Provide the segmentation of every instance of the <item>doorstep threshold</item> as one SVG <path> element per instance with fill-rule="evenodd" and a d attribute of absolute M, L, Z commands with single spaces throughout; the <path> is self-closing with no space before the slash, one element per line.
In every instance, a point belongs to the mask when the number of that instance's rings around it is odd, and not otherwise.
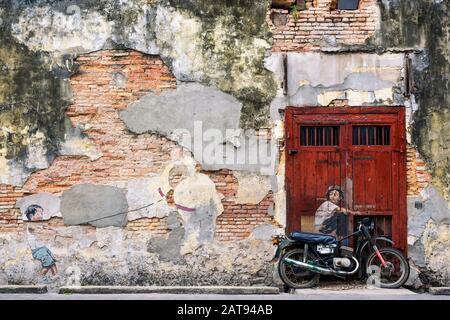
<path fill-rule="evenodd" d="M 2 285 L 4 286 L 0 286 L 0 293 L 3 294 L 42 294 L 47 293 L 47 286 L 45 285 Z"/>

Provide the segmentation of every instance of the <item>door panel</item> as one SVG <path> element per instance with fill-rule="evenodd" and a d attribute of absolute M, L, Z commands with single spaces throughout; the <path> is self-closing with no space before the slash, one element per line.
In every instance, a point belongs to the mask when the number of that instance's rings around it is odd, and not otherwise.
<path fill-rule="evenodd" d="M 355 210 L 379 212 L 392 210 L 392 176 L 391 167 L 392 161 L 391 156 L 391 152 L 385 151 L 354 151 L 352 155 L 352 177 L 349 178 L 353 180 L 353 200 L 351 209 Z"/>
<path fill-rule="evenodd" d="M 300 171 L 309 174 L 303 174 L 298 176 L 299 182 L 299 196 L 303 197 L 301 212 L 312 212 L 326 199 L 325 194 L 329 185 L 340 185 L 341 181 L 340 170 L 341 166 L 340 155 L 338 151 L 334 152 L 323 152 L 311 150 L 301 150 L 298 159 Z"/>
<path fill-rule="evenodd" d="M 313 231 L 314 218 L 316 210 L 326 199 L 326 193 L 329 186 L 338 185 L 344 193 L 344 200 L 340 205 L 363 214 L 374 217 L 378 231 L 390 236 L 397 242 L 397 247 L 406 251 L 406 172 L 404 119 L 404 107 L 358 107 L 336 108 L 306 107 L 299 108 L 288 107 L 286 111 L 286 185 L 288 201 L 287 230 Z M 361 217 L 355 217 L 352 221 L 359 221 Z"/>

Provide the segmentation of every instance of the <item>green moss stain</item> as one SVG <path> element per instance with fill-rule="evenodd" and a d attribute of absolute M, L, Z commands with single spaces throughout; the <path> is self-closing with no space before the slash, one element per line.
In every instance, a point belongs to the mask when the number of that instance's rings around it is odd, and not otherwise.
<path fill-rule="evenodd" d="M 243 103 L 243 107 L 241 119 L 241 127 L 245 129 L 256 129 L 267 125 L 269 118 L 269 103 L 275 96 L 277 86 L 272 73 L 264 68 L 264 57 L 266 53 L 266 48 L 254 44 L 255 40 L 271 41 L 271 34 L 266 23 L 266 16 L 270 1 L 226 0 L 211 1 L 199 0 L 169 0 L 165 3 L 188 15 L 194 17 L 202 22 L 201 42 L 202 46 L 201 53 L 211 63 L 206 66 L 204 83 L 215 85 L 221 90 L 234 96 Z M 216 38 L 218 33 L 221 39 Z"/>
<path fill-rule="evenodd" d="M 8 35 L 7 30 L 3 29 L 0 33 L 0 119 L 2 130 L 0 137 L 0 149 L 7 150 L 4 155 L 8 159 L 25 158 L 28 138 L 39 131 L 45 135 L 45 146 L 48 152 L 47 156 L 51 157 L 58 150 L 58 143 L 64 135 L 64 110 L 68 103 L 68 88 L 66 83 L 61 79 L 55 76 L 55 72 L 47 62 L 45 54 L 30 52 L 25 46 L 18 44 Z"/>
<path fill-rule="evenodd" d="M 414 71 L 415 86 L 419 89 L 416 94 L 420 108 L 414 115 L 414 122 L 412 128 L 412 135 L 413 141 L 433 172 L 434 183 L 440 188 L 447 200 L 450 200 L 450 162 L 449 158 L 450 126 L 449 99 L 450 55 L 448 17 L 448 1 L 421 0 L 399 1 L 390 0 L 380 2 L 381 21 L 379 34 L 369 42 L 388 47 L 407 47 L 424 48 L 428 65 L 424 70 L 422 65 Z"/>

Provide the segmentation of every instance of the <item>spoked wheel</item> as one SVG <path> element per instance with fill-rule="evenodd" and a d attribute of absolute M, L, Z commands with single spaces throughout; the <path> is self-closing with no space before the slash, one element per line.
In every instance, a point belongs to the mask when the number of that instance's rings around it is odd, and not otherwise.
<path fill-rule="evenodd" d="M 288 286 L 295 289 L 308 288 L 317 285 L 320 275 L 312 272 L 303 268 L 289 265 L 283 263 L 283 258 L 289 258 L 295 260 L 303 261 L 303 249 L 294 249 L 287 252 L 281 257 L 278 268 L 279 274 L 283 282 Z M 314 257 L 308 253 L 308 260 L 313 260 Z"/>
<path fill-rule="evenodd" d="M 367 259 L 366 268 L 367 274 L 375 280 L 375 284 L 380 286 L 382 288 L 399 288 L 407 281 L 410 272 L 410 268 L 407 260 L 399 250 L 392 248 L 381 248 L 379 250 L 381 255 L 387 264 L 383 267 L 380 259 L 375 252 L 372 252 Z"/>

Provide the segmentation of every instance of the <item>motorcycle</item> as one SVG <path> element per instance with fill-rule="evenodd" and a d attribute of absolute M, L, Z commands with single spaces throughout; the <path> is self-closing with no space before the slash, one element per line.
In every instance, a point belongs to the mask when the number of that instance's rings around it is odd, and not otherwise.
<path fill-rule="evenodd" d="M 272 241 L 277 247 L 273 262 L 278 261 L 278 271 L 281 279 L 287 287 L 296 289 L 313 287 L 318 284 L 320 275 L 330 275 L 345 279 L 357 276 L 361 278 L 368 277 L 371 282 L 382 288 L 399 288 L 407 281 L 410 271 L 409 263 L 400 250 L 393 248 L 393 241 L 385 237 L 373 237 L 374 229 L 374 222 L 369 218 L 364 218 L 358 224 L 356 232 L 338 240 L 333 236 L 324 234 L 293 231 L 289 236 L 279 235 L 272 236 Z M 353 236 L 357 238 L 355 249 L 341 245 L 343 241 Z"/>

